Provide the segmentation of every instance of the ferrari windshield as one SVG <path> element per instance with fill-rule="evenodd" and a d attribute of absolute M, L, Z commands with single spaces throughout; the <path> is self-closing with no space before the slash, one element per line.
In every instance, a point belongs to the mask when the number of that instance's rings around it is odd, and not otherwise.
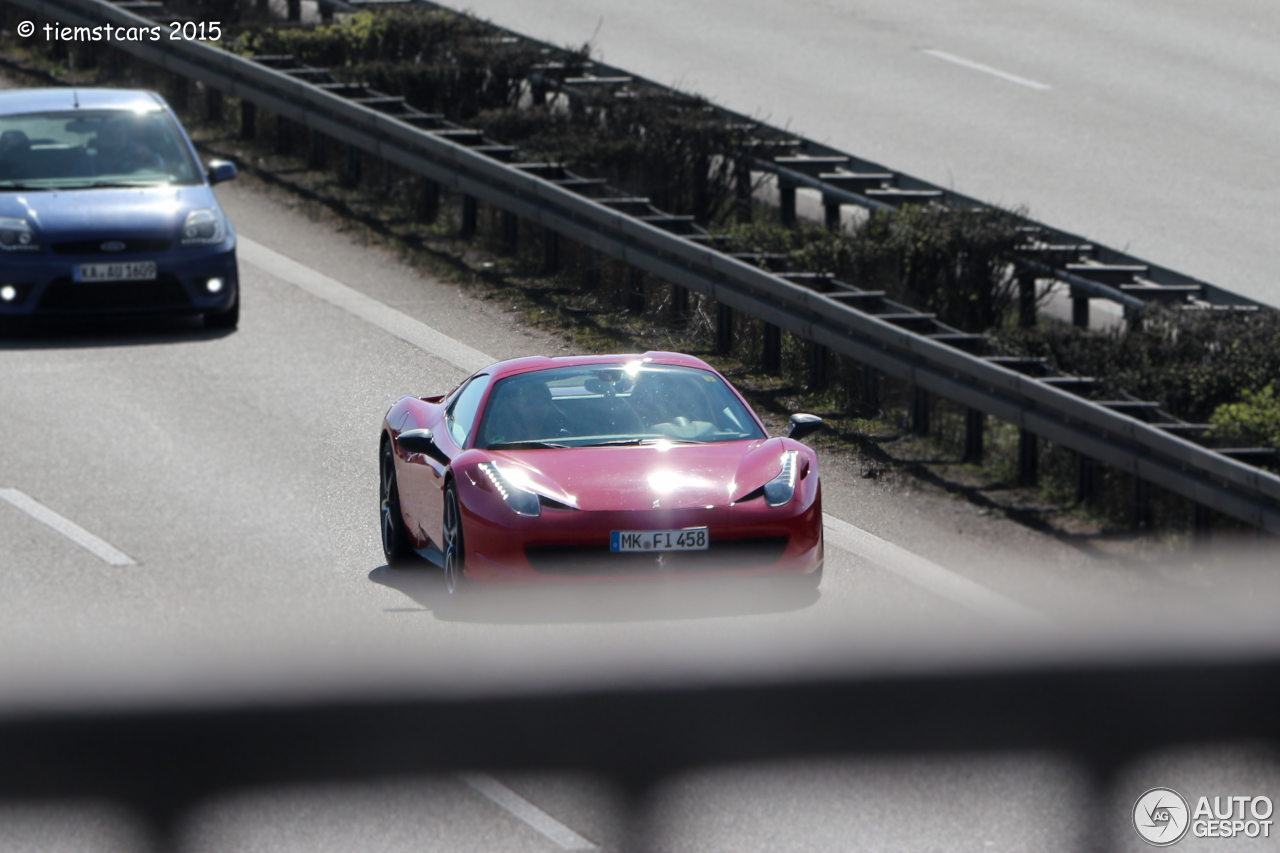
<path fill-rule="evenodd" d="M 738 397 L 718 375 L 701 369 L 634 362 L 623 365 L 583 365 L 548 369 L 509 377 L 494 384 L 476 441 L 476 447 L 531 446 L 573 447 L 636 444 L 664 441 L 701 443 L 766 438 L 764 433 Z"/>
<path fill-rule="evenodd" d="M 73 189 L 103 187 L 166 185 L 192 185 L 200 182 L 200 173 L 169 115 L 162 109 L 144 111 L 116 109 L 47 112 L 0 116 L 0 189 Z"/>

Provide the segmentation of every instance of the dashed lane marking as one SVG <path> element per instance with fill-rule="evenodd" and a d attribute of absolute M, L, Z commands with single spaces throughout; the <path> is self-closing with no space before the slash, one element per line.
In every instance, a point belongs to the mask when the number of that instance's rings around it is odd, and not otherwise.
<path fill-rule="evenodd" d="M 459 775 L 462 781 L 513 816 L 532 828 L 564 850 L 577 851 L 598 850 L 597 846 L 551 816 L 492 777 L 484 774 L 468 773 Z"/>
<path fill-rule="evenodd" d="M 83 528 L 16 489 L 0 489 L 0 498 L 24 513 L 56 531 L 92 553 L 104 562 L 114 566 L 125 566 L 136 565 L 136 561 L 129 556 Z"/>
<path fill-rule="evenodd" d="M 493 363 L 494 359 L 340 282 L 249 239 L 237 236 L 239 258 L 278 278 L 288 282 L 336 306 L 470 374 Z"/>
<path fill-rule="evenodd" d="M 988 74 L 1019 85 L 1037 90 L 1050 90 L 1052 86 L 1040 82 L 1009 73 L 993 67 L 957 56 L 947 52 L 934 49 L 928 49 L 921 51 L 930 56 L 980 72 Z"/>

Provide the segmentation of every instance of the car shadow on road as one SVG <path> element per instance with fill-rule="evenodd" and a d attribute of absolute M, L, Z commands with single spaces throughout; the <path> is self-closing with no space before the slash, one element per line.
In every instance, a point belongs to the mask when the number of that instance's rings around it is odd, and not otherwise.
<path fill-rule="evenodd" d="M 70 349 L 191 343 L 220 339 L 232 334 L 235 330 L 206 328 L 198 316 L 146 315 L 120 315 L 70 318 L 25 318 L 20 321 L 7 319 L 0 323 L 0 350 Z"/>
<path fill-rule="evenodd" d="M 596 582 L 465 587 L 458 596 L 448 594 L 441 570 L 424 562 L 424 566 L 402 569 L 383 565 L 369 572 L 370 581 L 399 591 L 442 621 L 504 624 L 603 623 L 685 620 L 792 612 L 811 606 L 820 599 L 819 590 L 790 578 L 730 577 L 703 578 L 681 577 L 630 578 Z"/>

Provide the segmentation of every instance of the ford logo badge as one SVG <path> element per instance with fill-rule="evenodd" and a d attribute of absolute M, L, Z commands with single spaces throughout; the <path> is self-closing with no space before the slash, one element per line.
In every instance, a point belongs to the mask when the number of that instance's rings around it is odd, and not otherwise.
<path fill-rule="evenodd" d="M 118 252 L 122 251 L 126 248 L 126 244 L 124 242 L 116 240 L 106 241 L 100 245 L 100 249 L 104 252 Z"/>

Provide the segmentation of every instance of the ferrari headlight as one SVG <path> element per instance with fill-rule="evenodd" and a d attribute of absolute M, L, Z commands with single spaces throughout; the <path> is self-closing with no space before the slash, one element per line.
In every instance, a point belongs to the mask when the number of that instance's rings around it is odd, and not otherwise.
<path fill-rule="evenodd" d="M 519 515 L 533 517 L 541 516 L 541 502 L 536 494 L 515 486 L 502 473 L 494 463 L 484 462 L 478 466 L 492 483 L 495 489 L 513 511 Z"/>
<path fill-rule="evenodd" d="M 771 507 L 783 506 L 791 501 L 794 495 L 799 465 L 798 460 L 799 451 L 791 450 L 783 453 L 781 458 L 782 464 L 782 470 L 774 479 L 764 485 L 763 492 L 767 504 Z"/>
<path fill-rule="evenodd" d="M 211 208 L 190 211 L 187 215 L 182 230 L 181 245 L 186 246 L 192 246 L 215 245 L 222 242 L 225 236 L 225 230 L 222 217 L 216 209 Z"/>
<path fill-rule="evenodd" d="M 0 217 L 0 250 L 7 251 L 38 251 L 40 247 L 36 236 L 30 225 L 25 219 L 6 217 Z"/>

